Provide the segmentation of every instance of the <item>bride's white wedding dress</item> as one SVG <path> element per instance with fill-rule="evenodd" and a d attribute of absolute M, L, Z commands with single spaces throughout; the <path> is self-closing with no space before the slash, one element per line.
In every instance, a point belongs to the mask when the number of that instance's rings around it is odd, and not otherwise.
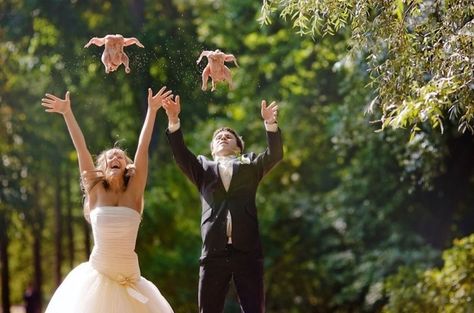
<path fill-rule="evenodd" d="M 71 271 L 66 277 L 53 296 L 47 308 L 45 313 L 173 313 L 172 309 L 155 285 L 141 276 L 137 256 L 134 252 L 138 229 L 142 216 L 135 210 L 125 207 L 96 207 L 90 215 L 94 241 L 94 247 L 88 262 L 82 263 Z"/>

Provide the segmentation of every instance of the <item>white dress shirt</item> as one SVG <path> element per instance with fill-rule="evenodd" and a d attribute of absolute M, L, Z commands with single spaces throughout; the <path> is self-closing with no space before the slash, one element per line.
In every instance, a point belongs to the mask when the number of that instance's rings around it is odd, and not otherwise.
<path fill-rule="evenodd" d="M 224 187 L 226 191 L 228 191 L 232 177 L 233 173 L 233 164 L 237 159 L 237 155 L 232 155 L 230 156 L 217 156 L 213 159 L 218 163 L 220 177 Z M 227 221 L 226 234 L 228 238 L 228 244 L 232 244 L 232 216 L 229 210 L 227 216 Z M 273 132 L 278 132 L 278 125 L 275 121 L 275 123 L 271 124 L 264 123 L 266 131 Z M 170 133 L 177 131 L 180 127 L 180 121 L 178 118 L 178 122 L 174 124 L 168 123 L 168 129 Z"/>
<path fill-rule="evenodd" d="M 232 177 L 233 171 L 233 162 L 238 158 L 234 155 L 229 156 L 217 156 L 213 159 L 218 163 L 220 177 L 224 187 L 226 191 L 228 191 Z M 226 234 L 228 238 L 228 244 L 232 244 L 232 218 L 229 210 L 227 216 L 227 221 Z"/>

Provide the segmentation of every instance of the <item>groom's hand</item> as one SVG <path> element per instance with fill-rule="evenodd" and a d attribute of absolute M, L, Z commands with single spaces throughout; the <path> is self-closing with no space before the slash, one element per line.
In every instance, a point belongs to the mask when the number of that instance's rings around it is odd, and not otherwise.
<path fill-rule="evenodd" d="M 172 97 L 167 98 L 163 100 L 163 106 L 165 110 L 168 117 L 168 120 L 170 124 L 177 124 L 179 121 L 179 114 L 181 109 L 180 104 L 180 98 L 178 94 L 174 99 L 174 101 Z"/>
<path fill-rule="evenodd" d="M 262 100 L 261 105 L 261 115 L 264 120 L 266 124 L 273 124 L 277 122 L 278 109 L 278 105 L 275 101 L 271 102 L 271 104 L 267 106 L 265 100 Z"/>

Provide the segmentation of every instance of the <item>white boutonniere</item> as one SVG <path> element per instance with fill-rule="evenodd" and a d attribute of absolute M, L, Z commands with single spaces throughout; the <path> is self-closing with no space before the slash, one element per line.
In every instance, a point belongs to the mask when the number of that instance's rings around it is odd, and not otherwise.
<path fill-rule="evenodd" d="M 251 162 L 250 158 L 246 157 L 248 156 L 243 155 L 239 155 L 238 157 L 239 163 L 244 164 L 250 164 Z"/>

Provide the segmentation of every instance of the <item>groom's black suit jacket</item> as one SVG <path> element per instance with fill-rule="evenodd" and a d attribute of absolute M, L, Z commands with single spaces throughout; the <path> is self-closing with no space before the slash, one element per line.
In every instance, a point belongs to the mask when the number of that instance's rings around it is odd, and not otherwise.
<path fill-rule="evenodd" d="M 219 175 L 218 163 L 201 155 L 196 157 L 185 145 L 182 133 L 179 129 L 173 133 L 167 132 L 168 139 L 177 165 L 198 189 L 200 193 L 202 210 L 201 223 L 202 249 L 201 261 L 210 256 L 223 254 L 227 244 L 226 227 L 228 210 L 230 210 L 232 218 L 232 244 L 235 249 L 246 252 L 253 253 L 258 257 L 262 256 L 262 250 L 259 232 L 257 212 L 255 201 L 256 193 L 259 183 L 265 174 L 283 158 L 282 140 L 280 130 L 276 132 L 267 132 L 267 140 L 268 146 L 265 151 L 257 155 L 253 153 L 245 154 L 234 162 L 232 179 L 228 191 L 225 190 Z"/>

